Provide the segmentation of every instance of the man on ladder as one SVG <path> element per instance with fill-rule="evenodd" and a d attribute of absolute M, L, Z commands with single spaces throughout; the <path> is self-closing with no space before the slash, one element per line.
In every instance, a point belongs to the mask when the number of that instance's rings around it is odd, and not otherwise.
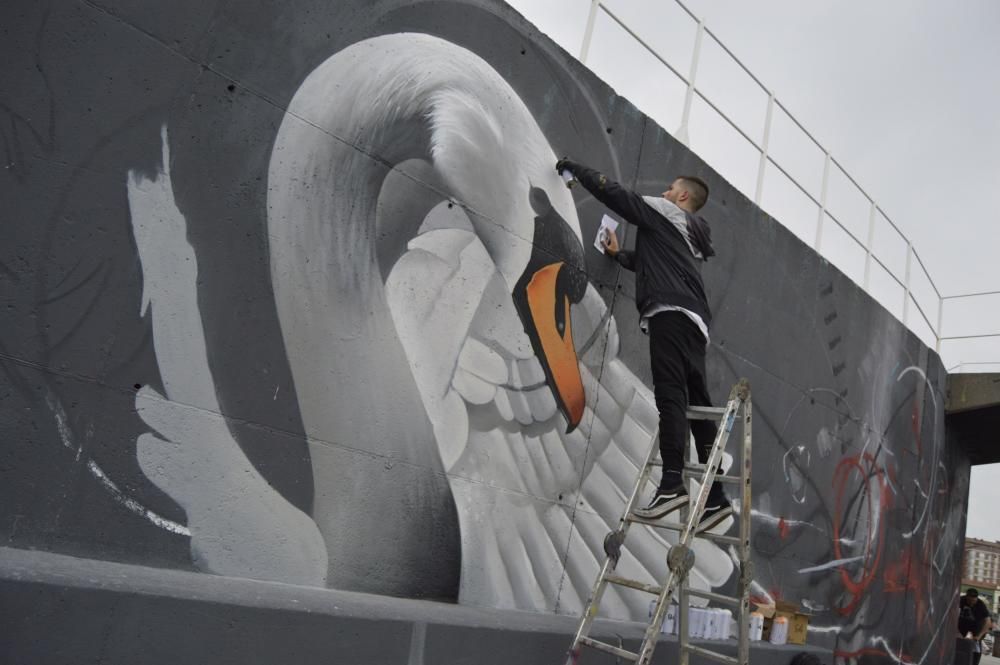
<path fill-rule="evenodd" d="M 705 357 L 711 318 L 699 264 L 714 255 L 708 223 L 696 214 L 708 200 L 708 184 L 695 176 L 679 176 L 660 197 L 640 196 L 598 172 L 565 158 L 556 163 L 557 172 L 568 171 L 596 198 L 638 230 L 634 251 L 621 250 L 615 233 L 610 230 L 604 242 L 606 251 L 627 269 L 636 273 L 636 304 L 640 314 L 640 328 L 648 335 L 655 401 L 659 414 L 659 446 L 663 469 L 659 487 L 646 508 L 633 511 L 636 516 L 648 519 L 660 519 L 688 505 L 688 497 L 682 474 L 688 435 L 687 406 L 712 406 L 706 385 Z M 713 483 L 697 531 L 711 530 L 732 514 L 732 507 L 719 482 Z M 695 420 L 690 423 L 700 463 L 705 464 L 716 437 L 716 425 L 710 420 Z"/>

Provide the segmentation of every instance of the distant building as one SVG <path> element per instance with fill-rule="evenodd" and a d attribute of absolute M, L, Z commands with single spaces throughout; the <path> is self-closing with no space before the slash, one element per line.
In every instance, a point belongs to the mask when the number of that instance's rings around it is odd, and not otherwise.
<path fill-rule="evenodd" d="M 1000 541 L 988 541 L 971 538 L 965 538 L 962 571 L 962 593 L 969 587 L 976 588 L 980 597 L 987 605 L 993 613 L 997 613 L 1000 602 Z"/>

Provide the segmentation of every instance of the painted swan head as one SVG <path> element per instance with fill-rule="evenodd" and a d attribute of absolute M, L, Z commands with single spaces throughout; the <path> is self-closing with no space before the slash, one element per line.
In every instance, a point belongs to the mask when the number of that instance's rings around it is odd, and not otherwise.
<path fill-rule="evenodd" d="M 429 35 L 400 33 L 366 40 L 337 53 L 310 73 L 293 98 L 275 144 L 269 175 L 269 235 L 272 241 L 272 273 L 283 329 L 296 329 L 318 316 L 318 324 L 336 328 L 337 313 L 316 311 L 324 292 L 354 290 L 352 296 L 379 300 L 378 238 L 374 228 L 379 193 L 392 167 L 418 159 L 425 164 L 422 185 L 459 204 L 493 264 L 505 281 L 519 317 L 569 431 L 575 428 L 584 414 L 585 396 L 572 334 L 571 305 L 582 301 L 587 285 L 580 231 L 573 199 L 554 169 L 556 156 L 524 103 L 496 71 L 468 50 Z M 307 253 L 326 273 L 281 256 L 287 251 Z"/>

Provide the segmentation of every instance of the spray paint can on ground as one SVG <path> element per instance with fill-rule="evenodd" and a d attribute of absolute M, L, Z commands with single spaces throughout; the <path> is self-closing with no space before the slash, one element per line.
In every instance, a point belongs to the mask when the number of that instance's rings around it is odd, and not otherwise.
<path fill-rule="evenodd" d="M 750 614 L 749 623 L 749 641 L 760 641 L 762 638 L 764 619 L 763 614 L 757 611 L 755 611 Z"/>
<path fill-rule="evenodd" d="M 783 616 L 778 616 L 773 621 L 770 636 L 770 643 L 777 645 L 782 645 L 787 643 L 789 623 L 787 618 Z"/>

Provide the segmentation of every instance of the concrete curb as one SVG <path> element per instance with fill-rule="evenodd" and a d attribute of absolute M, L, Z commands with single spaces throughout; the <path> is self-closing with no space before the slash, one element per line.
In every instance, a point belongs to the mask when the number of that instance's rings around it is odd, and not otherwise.
<path fill-rule="evenodd" d="M 297 665 L 341 663 L 411 665 L 542 663 L 561 664 L 576 622 L 575 617 L 463 606 L 431 601 L 397 598 L 92 560 L 44 552 L 0 547 L 0 661 L 16 665 L 42 663 L 128 663 L 132 664 L 221 663 L 293 663 Z M 635 649 L 642 633 L 643 624 L 599 620 L 594 637 Z M 762 644 L 754 647 L 754 660 L 781 665 L 802 649 L 823 655 L 820 649 Z M 655 663 L 675 662 L 677 654 L 677 640 L 665 637 L 658 649 Z M 582 659 L 583 664 L 611 663 L 615 660 L 593 651 Z M 713 648 L 734 654 L 735 643 L 713 642 Z"/>

